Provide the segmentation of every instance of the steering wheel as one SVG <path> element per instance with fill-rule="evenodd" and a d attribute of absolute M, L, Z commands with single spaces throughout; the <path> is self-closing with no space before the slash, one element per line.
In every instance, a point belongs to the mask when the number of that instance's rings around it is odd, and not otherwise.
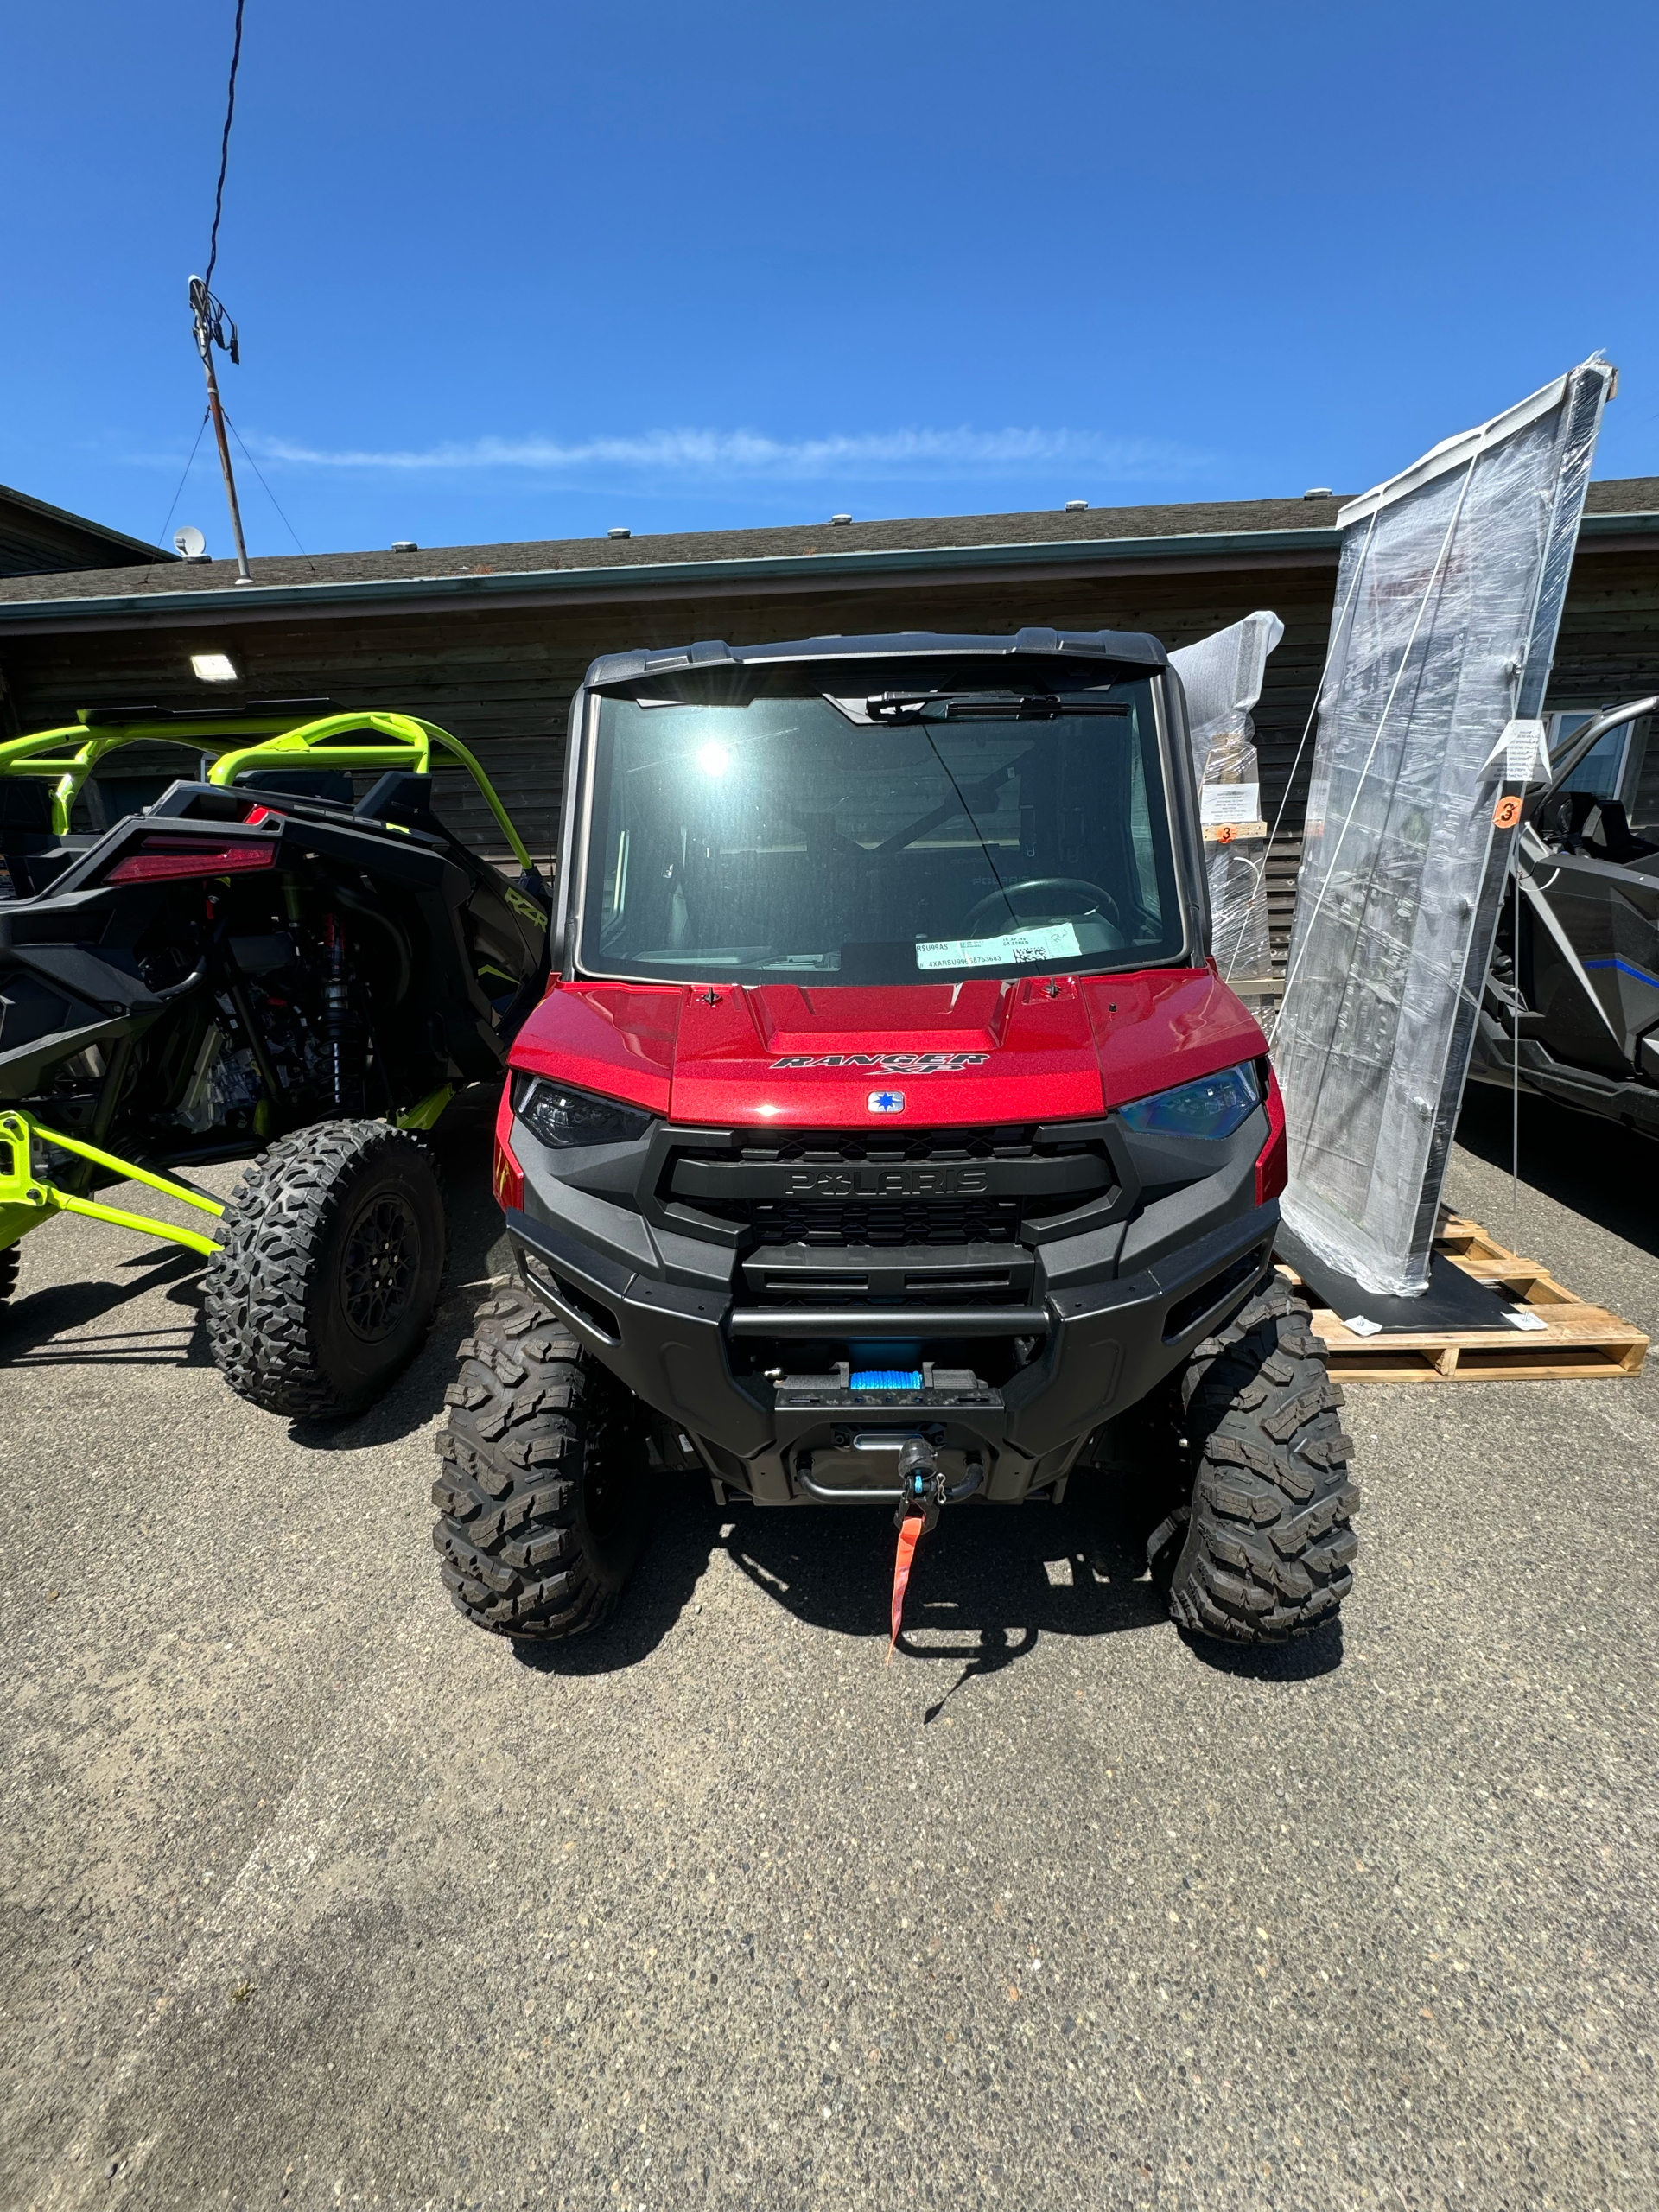
<path fill-rule="evenodd" d="M 1041 890 L 1068 890 L 1094 894 L 1095 906 L 1084 912 L 1096 912 L 1103 906 L 1112 925 L 1122 928 L 1122 917 L 1114 898 L 1102 887 L 1088 880 L 1058 876 L 1030 879 L 1001 887 L 976 902 L 966 916 L 963 928 L 969 931 L 978 918 L 1001 902 L 1012 906 L 1013 899 L 1022 893 Z"/>

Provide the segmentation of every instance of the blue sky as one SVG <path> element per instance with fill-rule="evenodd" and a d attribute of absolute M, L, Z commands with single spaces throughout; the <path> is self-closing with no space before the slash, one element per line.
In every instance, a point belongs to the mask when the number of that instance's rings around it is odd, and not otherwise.
<path fill-rule="evenodd" d="M 519 0 L 250 0 L 216 286 L 242 327 L 243 365 L 222 371 L 233 420 L 308 550 L 772 524 L 849 511 L 867 517 L 1356 490 L 1600 346 L 1622 368 L 1596 474 L 1659 474 L 1659 339 L 1651 143 L 1659 10 L 1615 0 L 1570 13 L 1534 5 L 1042 5 L 621 0 L 582 8 Z M 0 29 L 7 148 L 6 343 L 0 353 L 0 480 L 149 538 L 161 531 L 203 410 L 185 283 L 204 264 L 235 0 L 78 0 L 73 7 L 19 3 Z M 171 514 L 230 548 L 207 439 Z M 243 504 L 255 553 L 293 548 L 267 493 L 245 466 Z"/>

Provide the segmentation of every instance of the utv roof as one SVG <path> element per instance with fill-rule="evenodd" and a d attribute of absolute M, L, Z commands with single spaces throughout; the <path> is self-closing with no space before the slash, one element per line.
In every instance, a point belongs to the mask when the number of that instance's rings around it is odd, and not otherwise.
<path fill-rule="evenodd" d="M 88 729 L 161 722 L 175 722 L 207 728 L 223 724 L 232 726 L 253 719 L 287 719 L 300 722 L 319 720 L 340 711 L 332 699 L 321 696 L 253 700 L 244 702 L 167 706 L 154 703 L 105 705 L 77 709 L 75 720 Z"/>
<path fill-rule="evenodd" d="M 734 647 L 721 641 L 703 641 L 683 647 L 651 651 L 639 649 L 602 656 L 591 664 L 585 681 L 590 689 L 628 686 L 643 677 L 702 669 L 842 662 L 856 659 L 981 658 L 989 661 L 1046 660 L 1059 667 L 1071 662 L 1162 668 L 1167 661 L 1164 645 L 1150 633 L 1103 631 L 1086 632 L 1027 626 L 1014 633 L 995 636 L 911 632 L 871 636 L 820 635 L 803 640 Z"/>

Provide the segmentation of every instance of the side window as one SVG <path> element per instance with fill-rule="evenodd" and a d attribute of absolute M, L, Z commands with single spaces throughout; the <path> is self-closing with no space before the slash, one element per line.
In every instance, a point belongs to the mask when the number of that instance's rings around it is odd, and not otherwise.
<path fill-rule="evenodd" d="M 1160 916 L 1161 905 L 1158 879 L 1150 798 L 1147 790 L 1143 748 L 1138 743 L 1130 752 L 1128 810 L 1131 840 L 1141 905 L 1148 915 Z"/>
<path fill-rule="evenodd" d="M 1627 721 L 1605 731 L 1559 786 L 1560 790 L 1585 792 L 1603 799 L 1625 801 L 1630 786 L 1632 761 L 1634 726 Z M 1552 754 L 1558 754 L 1593 717 L 1593 710 L 1566 710 L 1552 716 L 1549 734 Z"/>
<path fill-rule="evenodd" d="M 1630 757 L 1625 772 L 1626 804 L 1631 829 L 1650 838 L 1659 834 L 1659 746 L 1653 743 L 1653 716 L 1637 722 L 1632 735 Z"/>

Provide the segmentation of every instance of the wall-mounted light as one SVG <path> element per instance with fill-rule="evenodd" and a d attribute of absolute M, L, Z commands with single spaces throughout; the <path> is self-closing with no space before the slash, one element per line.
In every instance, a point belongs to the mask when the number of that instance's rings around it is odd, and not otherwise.
<path fill-rule="evenodd" d="M 239 673 L 234 663 L 227 654 L 209 652 L 191 655 L 191 664 L 194 673 L 199 680 L 207 683 L 232 683 L 238 681 Z"/>

